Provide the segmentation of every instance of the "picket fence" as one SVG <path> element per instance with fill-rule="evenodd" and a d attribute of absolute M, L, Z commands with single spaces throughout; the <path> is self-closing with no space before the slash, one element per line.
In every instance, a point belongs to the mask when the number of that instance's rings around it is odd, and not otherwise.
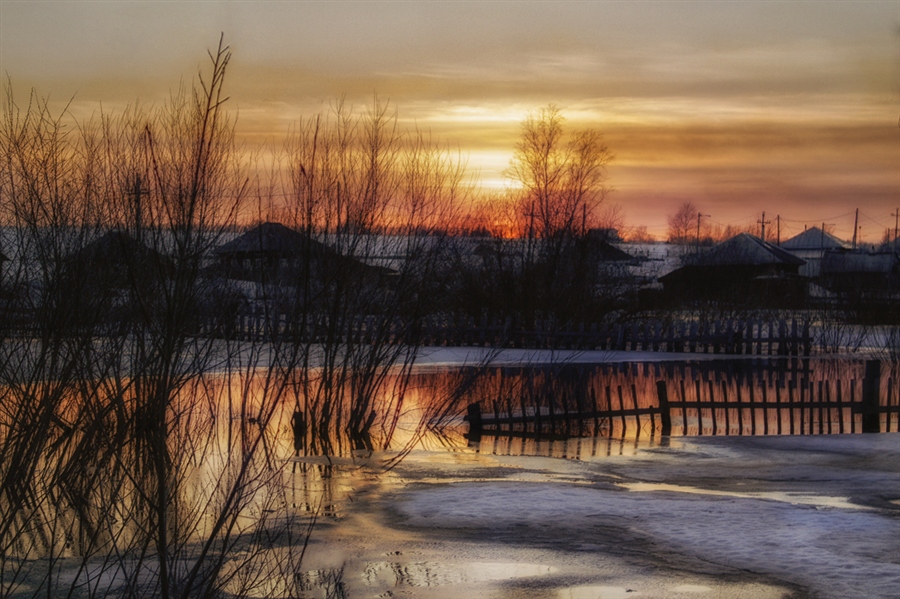
<path fill-rule="evenodd" d="M 633 384 L 628 387 L 608 385 L 599 391 L 592 387 L 586 395 L 550 401 L 543 405 L 528 405 L 524 397 L 469 403 L 465 419 L 469 424 L 469 438 L 477 440 L 483 435 L 574 437 L 597 435 L 615 428 L 624 432 L 630 419 L 639 433 L 646 425 L 651 434 L 671 435 L 738 434 L 815 434 L 900 432 L 900 396 L 897 382 L 891 375 L 883 382 L 881 361 L 866 361 L 864 378 L 855 381 L 795 380 L 774 387 L 774 393 L 767 393 L 767 386 L 759 386 L 755 391 L 752 379 L 734 387 L 723 381 L 718 386 L 711 379 L 688 381 L 656 381 L 656 402 L 640 401 Z"/>
<path fill-rule="evenodd" d="M 604 324 L 592 323 L 562 324 L 547 320 L 537 320 L 528 325 L 514 324 L 511 319 L 432 319 L 412 328 L 400 322 L 385 322 L 381 317 L 355 317 L 340 327 L 346 340 L 363 343 L 414 342 L 421 346 L 488 347 L 510 348 L 674 352 L 782 356 L 809 356 L 813 345 L 809 322 L 796 320 L 729 320 L 664 322 L 660 320 L 644 320 L 639 322 Z M 257 341 L 291 337 L 317 343 L 335 337 L 323 317 L 310 317 L 299 325 L 286 315 L 255 311 L 241 314 L 226 326 L 209 323 L 202 328 L 202 334 Z"/>

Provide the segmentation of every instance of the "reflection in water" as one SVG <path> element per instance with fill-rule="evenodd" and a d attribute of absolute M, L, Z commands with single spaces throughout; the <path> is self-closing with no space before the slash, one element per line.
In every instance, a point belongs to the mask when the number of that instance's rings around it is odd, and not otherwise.
<path fill-rule="evenodd" d="M 779 360 L 706 361 L 669 363 L 630 363 L 593 366 L 561 365 L 538 368 L 498 368 L 467 399 L 478 406 L 468 419 L 482 419 L 482 427 L 471 426 L 470 440 L 483 451 L 560 456 L 585 452 L 598 456 L 598 448 L 580 443 L 573 446 L 564 440 L 576 437 L 598 437 L 623 440 L 618 449 L 611 440 L 605 449 L 613 454 L 625 451 L 624 440 L 642 440 L 651 444 L 668 443 L 668 436 L 726 435 L 833 434 L 863 432 L 867 409 L 863 404 L 866 381 L 866 363 L 858 360 L 827 360 L 787 359 Z M 900 430 L 897 363 L 880 365 L 876 383 L 878 409 L 873 426 L 884 432 Z M 658 383 L 665 387 L 669 410 L 663 410 Z M 670 435 L 663 435 L 664 415 L 670 416 Z"/>
<path fill-rule="evenodd" d="M 423 370 L 384 376 L 385 399 L 374 401 L 366 414 L 333 413 L 344 425 L 317 426 L 316 408 L 297 387 L 284 384 L 272 371 L 196 376 L 175 395 L 162 419 L 148 412 L 141 390 L 123 380 L 103 381 L 57 393 L 53 412 L 46 418 L 44 452 L 32 456 L 35 475 L 21 486 L 8 485 L 0 498 L 3 591 L 22 585 L 39 589 L 55 576 L 49 569 L 36 582 L 10 572 L 19 559 L 53 556 L 45 562 L 58 569 L 71 556 L 95 592 L 125 584 L 140 595 L 151 564 L 148 529 L 168 538 L 175 581 L 201 576 L 208 556 L 228 555 L 225 572 L 240 572 L 241 594 L 263 596 L 277 578 L 284 589 L 320 583 L 297 578 L 308 532 L 317 520 L 342 521 L 354 492 L 389 480 L 391 461 L 414 449 L 548 456 L 573 459 L 631 454 L 641 446 L 670 444 L 657 414 L 554 420 L 555 415 L 595 409 L 640 410 L 658 405 L 657 381 L 665 380 L 672 401 L 687 404 L 672 411 L 672 435 L 818 434 L 859 432 L 863 415 L 853 408 L 862 396 L 865 363 L 858 361 L 789 359 L 577 366 L 573 365 L 484 369 Z M 367 571 L 374 581 L 392 577 L 396 584 L 419 586 L 476 574 L 461 565 L 459 572 L 426 563 L 398 563 L 373 563 Z M 526 414 L 545 421 L 507 425 L 476 440 L 467 437 L 463 413 L 474 402 L 486 412 Z M 19 440 L 14 415 L 28 412 L 34 395 L 54 391 L 49 387 L 2 392 L 0 441 Z M 877 384 L 881 405 L 895 410 L 880 414 L 881 430 L 898 430 L 898 364 L 883 364 Z M 129 559 L 102 561 L 117 551 Z M 335 573 L 330 580 L 333 594 L 340 590 Z M 273 545 L 285 554 L 273 564 Z M 157 472 L 173 472 L 171 480 L 159 480 Z M 10 496 L 20 502 L 15 512 L 8 504 Z M 486 564 L 476 576 L 492 576 Z"/>

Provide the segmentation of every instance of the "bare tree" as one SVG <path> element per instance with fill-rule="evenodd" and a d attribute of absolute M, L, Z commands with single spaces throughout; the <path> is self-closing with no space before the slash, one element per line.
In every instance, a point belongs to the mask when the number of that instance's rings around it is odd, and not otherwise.
<path fill-rule="evenodd" d="M 526 226 L 526 235 L 529 240 L 540 239 L 546 244 L 553 240 L 583 234 L 594 217 L 594 212 L 604 199 L 608 190 L 606 186 L 606 166 L 612 157 L 599 132 L 592 129 L 577 131 L 567 136 L 564 126 L 566 121 L 558 108 L 550 105 L 527 117 L 521 126 L 522 135 L 506 173 L 507 177 L 520 186 L 519 209 Z M 554 251 L 549 248 L 541 251 Z"/>
<path fill-rule="evenodd" d="M 668 216 L 668 242 L 678 244 L 688 244 L 696 242 L 698 216 L 699 212 L 695 205 L 689 201 L 682 203 L 675 214 Z"/>
<path fill-rule="evenodd" d="M 550 312 L 571 317 L 572 310 L 584 309 L 591 293 L 592 279 L 588 257 L 578 243 L 595 223 L 596 211 L 608 193 L 606 182 L 606 167 L 612 157 L 599 132 L 592 128 L 568 134 L 565 129 L 565 120 L 557 107 L 550 105 L 528 116 L 521 126 L 522 134 L 505 175 L 519 186 L 515 199 L 524 239 L 520 261 L 522 289 L 519 293 L 525 303 L 516 311 L 529 315 Z"/>

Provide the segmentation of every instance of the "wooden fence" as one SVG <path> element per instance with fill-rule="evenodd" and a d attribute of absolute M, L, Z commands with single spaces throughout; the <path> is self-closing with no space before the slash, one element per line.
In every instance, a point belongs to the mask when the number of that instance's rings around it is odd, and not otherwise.
<path fill-rule="evenodd" d="M 428 346 L 539 348 L 587 350 L 675 352 L 782 356 L 809 356 L 813 347 L 809 323 L 796 320 L 731 320 L 704 322 L 678 322 L 666 323 L 656 320 L 619 324 L 600 324 L 596 323 L 562 324 L 551 321 L 538 320 L 526 326 L 511 321 L 463 319 L 432 319 L 412 328 L 399 321 L 387 322 L 377 316 L 351 318 L 340 327 L 347 338 L 364 341 L 373 339 L 409 341 Z M 294 323 L 286 314 L 267 314 L 261 310 L 240 314 L 228 327 L 207 325 L 200 332 L 210 335 L 224 335 L 245 340 L 264 340 L 286 335 L 294 335 L 308 341 L 321 341 L 323 336 L 317 332 L 330 330 L 323 318 L 308 317 L 304 323 Z M 413 338 L 408 333 L 411 329 L 416 332 Z"/>
<path fill-rule="evenodd" d="M 866 361 L 864 378 L 860 381 L 794 381 L 782 386 L 776 385 L 772 395 L 766 385 L 754 390 L 752 380 L 745 386 L 730 387 L 723 380 L 719 386 L 711 380 L 678 381 L 675 385 L 662 380 L 656 381 L 656 402 L 639 401 L 635 385 L 607 387 L 598 394 L 593 386 L 586 397 L 577 396 L 574 401 L 550 402 L 545 406 L 528 406 L 523 398 L 517 403 L 510 398 L 492 401 L 485 412 L 481 402 L 469 404 L 466 417 L 473 440 L 483 434 L 522 436 L 582 436 L 608 433 L 617 427 L 623 434 L 631 420 L 639 433 L 647 423 L 652 435 L 658 430 L 661 435 L 778 434 L 819 434 L 900 431 L 900 398 L 897 381 L 890 377 L 883 381 L 880 361 Z"/>

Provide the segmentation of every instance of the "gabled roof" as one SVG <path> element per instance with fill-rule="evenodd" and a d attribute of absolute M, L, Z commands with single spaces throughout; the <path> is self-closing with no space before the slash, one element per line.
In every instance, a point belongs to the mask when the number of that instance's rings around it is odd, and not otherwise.
<path fill-rule="evenodd" d="M 170 275 L 173 269 L 172 260 L 167 256 L 135 239 L 125 231 L 112 230 L 106 233 L 67 256 L 65 260 L 65 268 L 68 276 L 99 285 L 126 286 L 137 284 L 142 285 Z"/>
<path fill-rule="evenodd" d="M 589 253 L 593 259 L 603 262 L 623 262 L 627 261 L 639 263 L 640 259 L 618 248 L 604 239 L 589 237 L 587 240 Z"/>
<path fill-rule="evenodd" d="M 779 264 L 797 266 L 804 265 L 805 261 L 778 247 L 747 233 L 741 233 L 702 252 L 690 260 L 689 264 L 696 266 L 742 266 Z"/>
<path fill-rule="evenodd" d="M 840 239 L 818 227 L 812 227 L 782 243 L 780 247 L 787 250 L 810 250 L 833 249 L 849 249 L 850 245 L 846 242 Z"/>
<path fill-rule="evenodd" d="M 282 256 L 294 256 L 306 253 L 332 253 L 333 251 L 323 244 L 302 233 L 296 231 L 278 223 L 267 222 L 259 225 L 248 231 L 231 241 L 219 247 L 215 251 L 216 255 L 251 254 L 270 254 Z"/>
<path fill-rule="evenodd" d="M 128 264 L 143 266 L 150 264 L 168 264 L 169 259 L 159 252 L 138 241 L 126 232 L 115 230 L 106 233 L 82 247 L 70 255 L 69 259 L 101 265 Z"/>

